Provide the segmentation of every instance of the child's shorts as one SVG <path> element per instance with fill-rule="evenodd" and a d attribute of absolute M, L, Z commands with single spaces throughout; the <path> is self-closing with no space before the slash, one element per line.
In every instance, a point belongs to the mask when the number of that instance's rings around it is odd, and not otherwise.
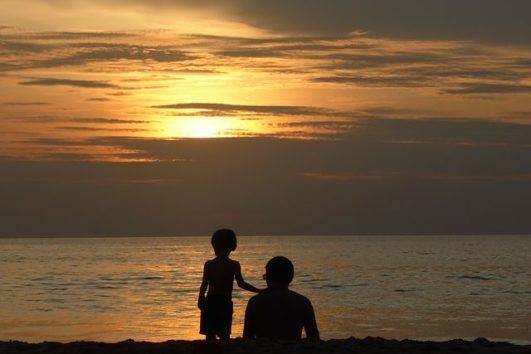
<path fill-rule="evenodd" d="M 209 335 L 216 335 L 222 337 L 229 337 L 231 333 L 232 318 L 233 310 L 233 303 L 230 296 L 207 296 L 203 310 L 201 311 L 200 330 L 200 334 Z"/>

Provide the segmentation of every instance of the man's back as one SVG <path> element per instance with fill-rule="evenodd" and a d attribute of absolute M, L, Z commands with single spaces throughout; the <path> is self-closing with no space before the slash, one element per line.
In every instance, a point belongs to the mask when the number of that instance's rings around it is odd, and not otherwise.
<path fill-rule="evenodd" d="M 245 315 L 244 334 L 244 338 L 296 339 L 300 339 L 304 327 L 307 337 L 312 338 L 319 338 L 315 317 L 312 305 L 309 299 L 286 288 L 284 289 L 270 289 L 265 292 L 250 298 Z"/>

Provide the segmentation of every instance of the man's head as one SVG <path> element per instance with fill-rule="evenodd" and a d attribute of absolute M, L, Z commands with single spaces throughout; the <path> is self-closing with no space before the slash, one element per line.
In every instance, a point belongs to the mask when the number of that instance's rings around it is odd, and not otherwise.
<path fill-rule="evenodd" d="M 294 267 L 292 263 L 288 258 L 282 256 L 278 256 L 273 258 L 267 263 L 266 267 L 266 272 L 265 276 L 268 286 L 275 285 L 283 285 L 288 286 L 293 279 L 294 275 Z"/>

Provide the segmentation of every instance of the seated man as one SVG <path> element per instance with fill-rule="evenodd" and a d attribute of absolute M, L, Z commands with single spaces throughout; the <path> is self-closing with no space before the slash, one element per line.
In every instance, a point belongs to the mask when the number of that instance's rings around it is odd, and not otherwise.
<path fill-rule="evenodd" d="M 265 278 L 268 288 L 259 294 L 252 297 L 249 301 L 245 313 L 244 329 L 243 338 L 295 339 L 300 339 L 304 328 L 307 338 L 319 339 L 319 334 L 316 323 L 314 311 L 310 300 L 303 296 L 288 289 L 294 275 L 294 268 L 292 262 L 284 257 L 274 257 L 267 264 Z"/>

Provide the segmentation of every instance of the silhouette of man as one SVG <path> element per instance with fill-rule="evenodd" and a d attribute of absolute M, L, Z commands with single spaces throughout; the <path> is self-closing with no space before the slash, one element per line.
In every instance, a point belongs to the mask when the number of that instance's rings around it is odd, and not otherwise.
<path fill-rule="evenodd" d="M 292 262 L 284 257 L 274 257 L 267 263 L 265 278 L 268 288 L 259 294 L 252 297 L 248 302 L 245 314 L 243 337 L 251 339 L 258 338 L 281 339 L 301 339 L 303 327 L 307 338 L 319 339 L 319 334 L 312 305 L 308 298 L 288 289 L 294 275 L 294 268 Z"/>

